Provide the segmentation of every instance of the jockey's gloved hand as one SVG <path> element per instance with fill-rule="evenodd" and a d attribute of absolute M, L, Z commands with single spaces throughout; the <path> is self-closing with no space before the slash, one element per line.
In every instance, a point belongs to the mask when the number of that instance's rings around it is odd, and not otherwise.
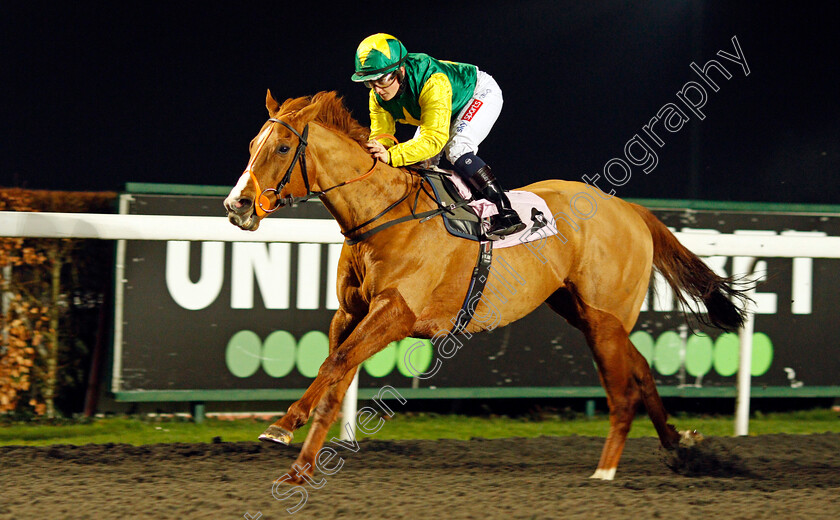
<path fill-rule="evenodd" d="M 387 164 L 390 164 L 390 154 L 383 144 L 376 140 L 371 140 L 364 144 L 367 148 L 369 153 L 375 158 Z"/>

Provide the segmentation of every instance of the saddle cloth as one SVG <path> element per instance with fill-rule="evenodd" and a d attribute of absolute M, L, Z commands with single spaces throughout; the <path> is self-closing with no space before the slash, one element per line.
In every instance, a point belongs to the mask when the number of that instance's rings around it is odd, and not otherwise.
<path fill-rule="evenodd" d="M 524 230 L 493 242 L 493 249 L 509 247 L 548 237 L 557 233 L 550 210 L 542 198 L 530 192 L 513 190 L 507 192 L 512 207 L 526 226 Z M 452 235 L 473 240 L 483 240 L 483 233 L 489 225 L 488 218 L 498 213 L 496 206 L 486 199 L 479 199 L 468 203 L 471 210 L 469 216 L 444 214 L 445 225 Z M 472 195 L 471 190 L 457 174 L 438 169 L 426 173 L 441 203 L 447 205 L 453 202 L 445 199 L 469 199 Z M 442 190 L 438 183 L 443 183 Z M 485 229 L 478 228 L 483 225 Z"/>

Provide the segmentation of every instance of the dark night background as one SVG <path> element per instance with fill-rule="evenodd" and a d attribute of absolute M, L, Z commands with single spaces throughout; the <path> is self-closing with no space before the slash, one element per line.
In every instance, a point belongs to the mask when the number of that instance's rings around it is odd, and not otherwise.
<path fill-rule="evenodd" d="M 622 157 L 624 144 L 666 103 L 680 104 L 675 94 L 688 80 L 699 80 L 688 65 L 718 59 L 733 75 L 716 94 L 709 89 L 704 122 L 695 118 L 677 134 L 664 134 L 657 167 L 647 176 L 635 167 L 631 181 L 617 189 L 619 196 L 786 202 L 837 203 L 840 199 L 840 75 L 837 56 L 840 3 L 835 1 L 785 3 L 659 0 L 650 2 L 563 2 L 534 0 L 519 2 L 479 2 L 355 3 L 336 8 L 328 2 L 195 3 L 179 2 L 4 2 L 0 12 L 3 130 L 0 148 L 0 186 L 68 190 L 122 190 L 127 182 L 233 185 L 248 160 L 247 145 L 265 120 L 264 95 L 268 87 L 279 100 L 329 90 L 339 90 L 356 117 L 367 126 L 367 90 L 350 81 L 355 48 L 363 37 L 379 31 L 398 36 L 409 50 L 476 64 L 496 78 L 505 94 L 505 110 L 480 151 L 508 188 L 547 178 L 580 179 L 583 174 L 599 172 L 610 158 Z M 738 65 L 716 56 L 718 50 L 734 53 L 731 37 L 737 36 L 751 72 L 746 78 Z"/>

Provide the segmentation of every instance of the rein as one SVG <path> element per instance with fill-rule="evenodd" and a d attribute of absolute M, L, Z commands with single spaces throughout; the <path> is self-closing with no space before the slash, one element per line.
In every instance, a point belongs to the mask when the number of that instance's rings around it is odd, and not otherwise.
<path fill-rule="evenodd" d="M 344 181 L 321 191 L 311 190 L 307 173 L 305 152 L 309 127 L 308 122 L 301 134 L 282 119 L 269 117 L 268 122 L 281 124 L 293 133 L 299 140 L 293 159 L 284 175 L 275 188 L 262 189 L 253 171 L 254 163 L 275 127 L 273 124 L 262 138 L 256 150 L 243 173 L 248 173 L 256 188 L 258 195 L 255 207 L 255 211 L 260 218 L 275 211 L 281 207 L 298 203 L 322 196 L 335 189 L 367 178 L 373 173 L 380 160 L 375 158 L 372 167 L 365 173 L 352 179 Z M 351 236 L 360 230 L 378 220 L 410 197 L 410 191 L 370 219 L 346 232 L 342 232 L 348 245 L 354 245 L 389 227 L 412 220 L 421 220 L 421 223 L 445 212 L 451 213 L 457 207 L 466 205 L 468 200 L 448 207 L 442 206 L 429 194 L 424 185 L 427 180 L 421 176 L 421 185 L 415 195 L 415 199 L 410 214 L 384 223 L 356 236 Z M 300 160 L 300 170 L 307 193 L 303 196 L 294 196 L 280 197 L 280 192 L 290 182 L 293 170 Z M 416 213 L 421 191 L 425 193 L 438 204 L 438 208 L 420 213 Z M 266 194 L 273 193 L 277 200 L 273 208 Z M 382 134 L 375 137 L 386 137 L 398 142 L 394 135 Z"/>
<path fill-rule="evenodd" d="M 347 245 L 354 245 L 387 228 L 412 220 L 419 220 L 423 223 L 436 216 L 446 213 L 452 214 L 454 210 L 459 207 L 466 206 L 470 201 L 464 200 L 449 206 L 443 206 L 438 203 L 433 195 L 428 192 L 425 187 L 425 183 L 429 182 L 426 178 L 421 176 L 421 185 L 415 193 L 415 199 L 409 214 L 381 224 L 369 230 L 354 237 L 349 236 L 368 225 L 374 222 L 404 201 L 410 196 L 410 192 L 405 195 L 374 217 L 350 230 L 343 233 L 346 238 Z M 425 193 L 428 197 L 439 206 L 435 209 L 430 210 L 416 214 L 416 210 L 421 192 Z"/>

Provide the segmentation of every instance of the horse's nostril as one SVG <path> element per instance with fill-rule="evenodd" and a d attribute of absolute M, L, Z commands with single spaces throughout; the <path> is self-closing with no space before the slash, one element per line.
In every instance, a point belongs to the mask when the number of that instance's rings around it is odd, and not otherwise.
<path fill-rule="evenodd" d="M 240 198 L 233 201 L 232 208 L 236 213 L 241 214 L 248 212 L 253 206 L 253 200 L 246 198 Z"/>

